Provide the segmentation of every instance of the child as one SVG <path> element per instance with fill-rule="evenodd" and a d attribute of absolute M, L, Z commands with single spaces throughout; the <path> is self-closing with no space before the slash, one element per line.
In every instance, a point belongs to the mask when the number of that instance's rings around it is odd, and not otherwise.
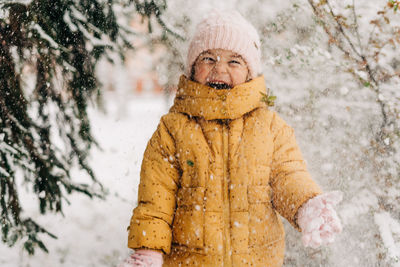
<path fill-rule="evenodd" d="M 303 232 L 303 245 L 315 247 L 332 242 L 335 234 L 341 232 L 341 226 L 333 206 L 340 201 L 341 195 L 336 192 L 322 194 L 321 189 L 310 177 L 296 142 L 293 131 L 275 112 L 269 110 L 260 93 L 266 91 L 264 79 L 261 74 L 260 43 L 256 30 L 237 12 L 222 12 L 214 11 L 198 25 L 188 51 L 186 73 L 180 79 L 174 104 L 167 115 L 163 116 L 145 151 L 142 165 L 138 199 L 138 206 L 134 209 L 130 224 L 128 246 L 135 250 L 124 266 L 282 266 L 284 255 L 284 230 L 278 214 L 282 215 L 296 228 Z"/>

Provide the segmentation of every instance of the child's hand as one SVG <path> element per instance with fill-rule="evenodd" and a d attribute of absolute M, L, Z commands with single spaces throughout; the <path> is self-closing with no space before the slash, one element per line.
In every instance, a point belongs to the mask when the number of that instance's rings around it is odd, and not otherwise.
<path fill-rule="evenodd" d="M 161 253 L 157 251 L 145 249 L 140 249 L 131 254 L 129 258 L 128 258 L 122 263 L 117 267 L 162 267 L 163 262 L 163 258 L 162 253 Z"/>
<path fill-rule="evenodd" d="M 342 200 L 342 192 L 338 191 L 332 191 L 313 198 L 308 201 L 299 209 L 298 214 L 297 221 L 303 233 L 302 239 L 304 246 L 308 246 L 315 248 L 333 242 L 336 234 L 340 233 L 342 229 L 341 223 L 333 207 Z"/>

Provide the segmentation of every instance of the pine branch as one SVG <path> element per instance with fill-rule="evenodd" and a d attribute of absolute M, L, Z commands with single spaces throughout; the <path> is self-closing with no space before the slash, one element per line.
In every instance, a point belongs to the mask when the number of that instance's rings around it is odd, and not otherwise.
<path fill-rule="evenodd" d="M 98 180 L 88 161 L 90 148 L 99 145 L 92 135 L 90 122 L 87 110 L 90 103 L 100 94 L 99 84 L 93 72 L 99 59 L 112 53 L 119 53 L 123 58 L 123 49 L 132 47 L 125 35 L 130 31 L 120 26 L 113 10 L 113 1 L 86 0 L 82 1 L 56 0 L 33 0 L 26 4 L 13 1 L 1 2 L 0 5 L 6 17 L 0 19 L 0 188 L 0 217 L 2 241 L 11 246 L 20 240 L 24 240 L 24 248 L 33 255 L 36 246 L 47 252 L 47 249 L 39 237 L 43 234 L 56 238 L 30 218 L 23 218 L 23 208 L 19 202 L 17 186 L 15 180 L 16 171 L 23 174 L 26 183 L 30 185 L 37 197 L 40 213 L 54 212 L 62 214 L 64 201 L 68 203 L 68 194 L 81 193 L 89 197 L 104 198 L 107 191 Z M 167 28 L 159 16 L 166 7 L 166 1 L 136 1 L 136 11 L 145 18 L 155 16 L 162 27 Z M 36 77 L 33 91 L 28 91 L 22 80 L 21 68 L 29 64 L 34 70 Z M 93 179 L 91 184 L 77 183 L 71 176 L 71 169 L 77 166 Z M 60 146 L 54 143 L 55 132 L 65 142 Z"/>

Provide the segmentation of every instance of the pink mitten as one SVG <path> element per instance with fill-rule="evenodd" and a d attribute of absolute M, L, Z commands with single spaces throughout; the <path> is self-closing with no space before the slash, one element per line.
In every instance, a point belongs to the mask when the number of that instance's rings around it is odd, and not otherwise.
<path fill-rule="evenodd" d="M 333 242 L 336 234 L 340 233 L 342 229 L 341 223 L 333 207 L 342 200 L 342 192 L 338 191 L 332 191 L 315 197 L 306 202 L 299 210 L 297 216 L 297 222 L 302 231 L 302 239 L 304 246 L 308 246 L 315 248 Z"/>
<path fill-rule="evenodd" d="M 157 251 L 146 249 L 140 249 L 131 254 L 129 258 L 128 258 L 122 263 L 117 267 L 162 267 L 163 262 L 163 258 L 162 253 L 161 253 Z"/>

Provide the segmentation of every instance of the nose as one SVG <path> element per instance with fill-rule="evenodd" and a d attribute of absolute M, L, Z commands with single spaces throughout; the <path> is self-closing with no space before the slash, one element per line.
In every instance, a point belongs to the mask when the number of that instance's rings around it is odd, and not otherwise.
<path fill-rule="evenodd" d="M 220 60 L 216 62 L 215 65 L 214 70 L 218 73 L 226 73 L 227 71 L 227 64 L 224 62 Z"/>

